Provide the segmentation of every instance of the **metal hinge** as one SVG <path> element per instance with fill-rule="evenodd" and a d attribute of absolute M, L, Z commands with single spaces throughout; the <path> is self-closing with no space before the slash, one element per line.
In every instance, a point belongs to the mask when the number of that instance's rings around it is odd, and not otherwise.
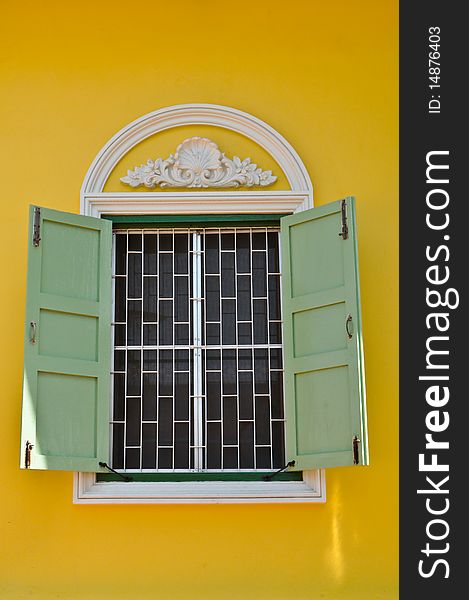
<path fill-rule="evenodd" d="M 348 237 L 348 233 L 347 214 L 347 206 L 345 198 L 341 203 L 342 230 L 340 234 L 339 232 L 339 236 L 341 236 L 345 241 Z"/>
<path fill-rule="evenodd" d="M 31 452 L 34 445 L 32 444 L 28 441 L 26 441 L 25 454 L 25 467 L 26 469 L 30 468 L 31 460 Z"/>
<path fill-rule="evenodd" d="M 355 465 L 359 464 L 359 446 L 360 440 L 357 435 L 355 435 L 352 442 L 353 448 L 353 464 Z"/>
<path fill-rule="evenodd" d="M 40 243 L 41 239 L 40 234 L 40 220 L 41 212 L 39 207 L 35 207 L 34 210 L 33 236 L 32 242 L 34 247 L 38 247 Z"/>

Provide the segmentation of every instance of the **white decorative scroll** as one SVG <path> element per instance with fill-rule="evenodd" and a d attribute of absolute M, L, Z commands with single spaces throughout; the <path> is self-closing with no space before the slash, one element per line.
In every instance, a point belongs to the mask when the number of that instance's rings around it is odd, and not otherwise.
<path fill-rule="evenodd" d="M 182 142 L 178 147 L 175 154 L 164 160 L 159 158 L 154 161 L 149 159 L 145 164 L 128 171 L 127 176 L 121 178 L 122 182 L 134 188 L 144 186 L 151 189 L 158 187 L 165 188 L 174 187 L 203 188 L 214 187 L 218 188 L 227 187 L 240 187 L 267 186 L 275 182 L 277 178 L 270 170 L 264 171 L 252 162 L 250 158 L 241 159 L 235 156 L 232 160 L 227 158 L 219 149 L 216 143 L 206 138 L 192 137 Z"/>

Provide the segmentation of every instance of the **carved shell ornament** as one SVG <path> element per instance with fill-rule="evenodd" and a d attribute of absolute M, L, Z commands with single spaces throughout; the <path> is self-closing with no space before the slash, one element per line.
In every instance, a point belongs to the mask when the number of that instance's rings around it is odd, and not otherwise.
<path fill-rule="evenodd" d="M 231 161 L 219 149 L 216 143 L 206 138 L 193 137 L 183 141 L 178 147 L 175 154 L 166 159 L 149 160 L 145 164 L 128 171 L 127 176 L 121 178 L 122 182 L 133 187 L 145 186 L 147 188 L 191 187 L 193 188 L 255 186 L 267 186 L 275 182 L 277 178 L 270 170 L 264 171 L 252 162 L 250 158 L 241 159 L 235 156 Z"/>

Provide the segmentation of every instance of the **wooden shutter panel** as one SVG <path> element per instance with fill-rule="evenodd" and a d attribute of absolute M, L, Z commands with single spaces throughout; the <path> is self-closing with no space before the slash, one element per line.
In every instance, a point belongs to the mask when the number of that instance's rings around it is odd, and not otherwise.
<path fill-rule="evenodd" d="M 283 293 L 287 455 L 288 460 L 295 460 L 295 470 L 368 463 L 368 455 L 364 374 L 354 197 L 285 217 L 281 220 Z"/>
<path fill-rule="evenodd" d="M 25 340 L 25 359 L 21 451 L 20 464 L 22 468 L 99 471 L 98 461 L 108 462 L 111 295 L 111 254 L 112 226 L 110 222 L 96 218 L 80 216 L 31 206 L 30 219 Z M 32 445 L 31 452 L 27 451 L 27 444 Z"/>

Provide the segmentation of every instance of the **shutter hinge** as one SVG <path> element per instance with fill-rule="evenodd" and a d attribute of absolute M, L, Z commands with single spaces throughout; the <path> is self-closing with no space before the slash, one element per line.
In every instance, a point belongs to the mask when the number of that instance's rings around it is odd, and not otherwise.
<path fill-rule="evenodd" d="M 348 237 L 348 233 L 347 214 L 347 206 L 345 198 L 341 203 L 341 207 L 342 229 L 340 234 L 339 232 L 339 236 L 341 236 L 345 241 Z"/>
<path fill-rule="evenodd" d="M 33 236 L 33 241 L 32 239 L 33 245 L 34 247 L 38 247 L 40 243 L 41 239 L 40 234 L 40 221 L 41 211 L 39 207 L 35 207 L 34 210 Z"/>
<path fill-rule="evenodd" d="M 353 464 L 358 466 L 359 462 L 359 446 L 360 440 L 357 435 L 355 435 L 352 442 L 353 448 Z"/>
<path fill-rule="evenodd" d="M 34 445 L 32 444 L 28 441 L 26 441 L 25 454 L 25 467 L 26 469 L 30 468 L 31 460 L 31 452 Z"/>

